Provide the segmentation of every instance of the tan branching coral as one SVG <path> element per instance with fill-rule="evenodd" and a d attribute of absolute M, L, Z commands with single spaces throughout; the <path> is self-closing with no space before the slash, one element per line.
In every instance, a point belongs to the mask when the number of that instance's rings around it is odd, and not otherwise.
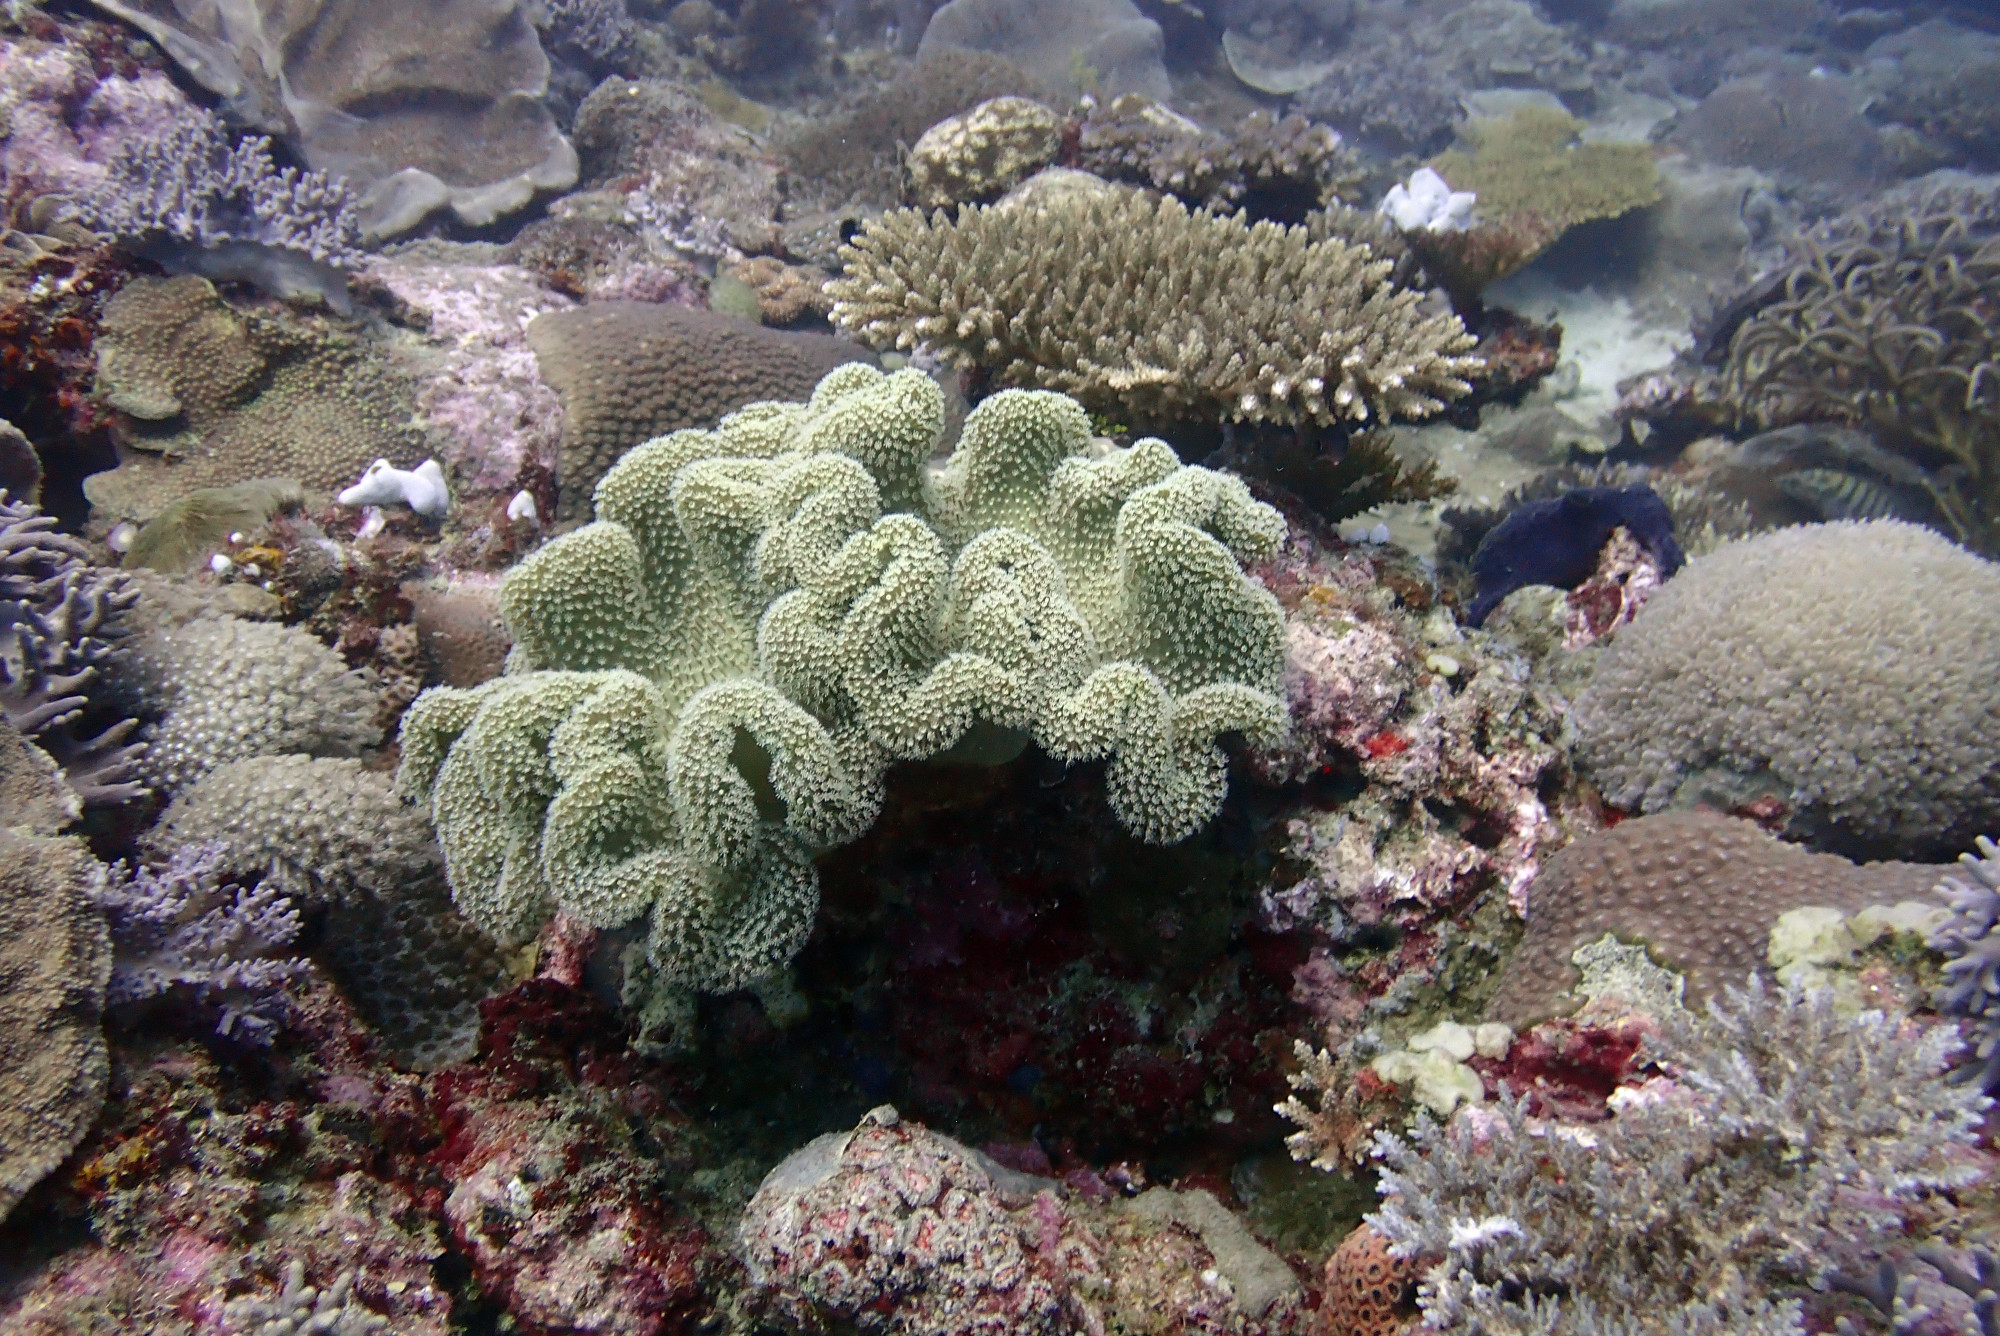
<path fill-rule="evenodd" d="M 1789 239 L 1785 261 L 1754 286 L 1764 303 L 1737 327 L 1729 342 L 1723 384 L 1738 411 L 1766 426 L 1826 418 L 1868 425 L 1887 442 L 1938 462 L 1933 495 L 1960 538 L 1984 551 L 2000 550 L 2000 337 L 1993 318 L 2000 301 L 2000 193 L 1990 189 L 1949 188 L 1887 200 L 1843 215 Z"/>
<path fill-rule="evenodd" d="M 1171 197 L 1155 200 L 1136 190 L 1106 189 L 961 208 L 955 218 L 900 210 L 871 222 L 843 254 L 846 274 L 829 285 L 834 323 L 877 347 L 931 345 L 957 366 L 989 368 L 1002 383 L 1062 390 L 1094 409 L 1149 423 L 1215 417 L 1281 423 L 1422 418 L 1466 392 L 1482 365 L 1458 317 L 1391 281 L 1392 262 L 1338 238 L 1189 209 Z"/>

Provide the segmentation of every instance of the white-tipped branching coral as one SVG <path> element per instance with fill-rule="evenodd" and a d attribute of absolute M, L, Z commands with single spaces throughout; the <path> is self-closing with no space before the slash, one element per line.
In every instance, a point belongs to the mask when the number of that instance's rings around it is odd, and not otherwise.
<path fill-rule="evenodd" d="M 1112 808 L 1137 836 L 1163 844 L 1190 836 L 1216 813 L 1226 790 L 1225 733 L 1269 744 L 1283 734 L 1281 611 L 1240 565 L 1275 551 L 1284 521 L 1231 477 L 1182 465 L 1161 441 L 1100 449 L 1080 406 L 1055 392 L 1002 391 L 977 407 L 942 466 L 929 462 L 945 423 L 942 394 L 925 376 L 852 364 L 829 374 L 807 404 L 752 404 L 708 431 L 681 431 L 636 447 L 598 485 L 595 523 L 549 543 L 506 576 L 500 603 L 517 641 L 505 676 L 473 689 L 432 689 L 406 715 L 399 789 L 430 807 L 460 909 L 503 940 L 522 940 L 558 909 L 607 929 L 650 915 L 649 956 L 667 980 L 708 991 L 736 987 L 786 964 L 809 933 L 818 904 L 814 854 L 860 835 L 876 817 L 886 767 L 1011 733 L 1066 761 L 1107 759 Z"/>

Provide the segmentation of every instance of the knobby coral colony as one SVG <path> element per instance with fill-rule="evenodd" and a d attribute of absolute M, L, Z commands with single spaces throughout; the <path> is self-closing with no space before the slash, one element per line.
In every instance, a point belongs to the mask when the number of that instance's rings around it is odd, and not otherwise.
<path fill-rule="evenodd" d="M 2000 192 L 1988 187 L 1945 187 L 1914 196 L 1897 194 L 1790 237 L 1783 261 L 1756 284 L 1727 345 L 1723 379 L 1739 411 L 1769 427 L 1803 420 L 1832 419 L 1866 425 L 1931 468 L 1932 497 L 1961 540 L 1986 552 L 2000 550 L 2000 342 L 1992 315 L 2000 296 Z"/>
<path fill-rule="evenodd" d="M 1125 826 L 1150 842 L 1177 842 L 1213 817 L 1226 789 L 1225 733 L 1270 742 L 1283 734 L 1281 610 L 1240 564 L 1275 553 L 1286 526 L 1232 477 L 1181 464 L 1161 440 L 1100 449 L 1079 404 L 1053 392 L 1001 391 L 976 408 L 942 466 L 926 466 L 944 425 L 944 397 L 928 377 L 852 364 L 827 375 L 807 404 L 752 404 L 709 431 L 680 431 L 635 448 L 598 485 L 595 522 L 542 548 L 507 575 L 500 601 L 517 639 L 506 676 L 472 690 L 432 689 L 405 716 L 399 788 L 431 809 L 459 908 L 504 941 L 531 935 L 555 909 L 604 928 L 650 915 L 649 954 L 666 979 L 712 991 L 735 987 L 784 965 L 805 941 L 818 905 L 814 852 L 855 838 L 873 822 L 889 764 L 947 753 L 968 760 L 1006 756 L 1030 739 L 1061 760 L 1106 759 L 1111 806 Z"/>
<path fill-rule="evenodd" d="M 1169 195 L 1154 201 L 1138 190 L 1108 187 L 959 209 L 955 217 L 904 210 L 875 219 L 841 252 L 846 272 L 828 286 L 833 323 L 876 347 L 931 346 L 957 367 L 989 369 L 1001 383 L 1061 390 L 1094 410 L 1146 422 L 1221 418 L 1284 424 L 1423 418 L 1467 392 L 1483 365 L 1458 317 L 1391 279 L 1395 264 L 1361 243 L 1187 207 Z"/>

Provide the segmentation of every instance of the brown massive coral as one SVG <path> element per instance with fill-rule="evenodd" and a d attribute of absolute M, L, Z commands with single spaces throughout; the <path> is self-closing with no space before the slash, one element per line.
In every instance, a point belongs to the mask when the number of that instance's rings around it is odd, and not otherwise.
<path fill-rule="evenodd" d="M 1464 393 L 1483 364 L 1470 353 L 1474 341 L 1456 316 L 1390 280 L 1393 262 L 1334 237 L 1187 208 L 1172 196 L 1156 200 L 1134 189 L 1038 192 L 993 206 L 964 206 L 954 218 L 902 210 L 874 220 L 842 254 L 847 272 L 829 285 L 834 323 L 877 347 L 931 345 L 957 366 L 987 368 L 1003 383 L 1064 391 L 1091 408 L 1154 424 L 1196 418 L 1295 423 L 1425 417 Z"/>
<path fill-rule="evenodd" d="M 1777 840 L 1749 821 L 1694 810 L 1665 813 L 1624 822 L 1564 848 L 1551 860 L 1527 891 L 1527 933 L 1505 967 L 1488 1015 L 1517 1026 L 1566 1009 L 1577 974 L 1569 958 L 1577 948 L 1608 934 L 1647 945 L 1664 963 L 1686 974 L 1691 992 L 1706 996 L 1725 983 L 1739 983 L 1763 961 L 1771 926 L 1791 909 L 1820 905 L 1852 912 L 1865 906 L 1927 896 L 1939 869 L 1908 863 L 1854 864 L 1835 855 L 1812 853 Z"/>
<path fill-rule="evenodd" d="M 530 323 L 527 334 L 543 375 L 563 395 L 564 419 L 558 476 L 561 518 L 587 518 L 597 481 L 625 452 L 639 443 L 675 430 L 710 426 L 731 411 L 756 401 L 805 399 L 822 376 L 841 363 L 870 358 L 864 350 L 829 336 L 771 330 L 716 312 L 621 300 L 543 314 Z"/>
<path fill-rule="evenodd" d="M 68 1155 L 88 1131 L 102 1104 L 108 1066 L 100 1018 L 111 966 L 111 948 L 104 920 L 84 894 L 83 883 L 94 863 L 80 840 L 35 838 L 0 830 L 0 1219 L 4 1219 L 23 1195 Z"/>
<path fill-rule="evenodd" d="M 196 490 L 284 476 L 323 492 L 348 486 L 378 456 L 406 467 L 420 459 L 421 436 L 412 425 L 410 388 L 382 368 L 357 338 L 318 318 L 234 310 L 205 278 L 135 278 L 109 303 L 97 344 L 99 397 L 118 413 L 116 433 L 125 462 L 86 481 L 85 492 L 110 518 L 151 519 L 174 500 Z"/>

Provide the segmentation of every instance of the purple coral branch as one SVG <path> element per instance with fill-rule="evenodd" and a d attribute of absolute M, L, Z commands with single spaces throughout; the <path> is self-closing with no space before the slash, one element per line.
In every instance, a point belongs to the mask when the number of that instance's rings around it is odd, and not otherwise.
<path fill-rule="evenodd" d="M 91 706 L 90 691 L 128 630 L 123 618 L 139 597 L 124 575 L 90 566 L 88 550 L 76 539 L 54 531 L 54 520 L 32 506 L 13 503 L 0 490 L 0 718 L 55 756 L 77 796 L 90 805 L 110 805 L 136 797 L 146 790 L 133 777 L 144 744 L 125 742 L 137 725 L 128 719 L 90 737 L 77 737 L 68 730 Z"/>
<path fill-rule="evenodd" d="M 74 203 L 74 216 L 86 225 L 137 245 L 176 243 L 202 249 L 219 249 L 242 243 L 299 253 L 315 263 L 349 269 L 362 258 L 360 229 L 353 196 L 343 179 L 274 164 L 269 137 L 255 136 L 234 144 L 221 121 L 206 110 L 192 109 L 157 133 L 124 142 L 110 157 L 103 183 Z"/>
<path fill-rule="evenodd" d="M 305 959 L 278 954 L 296 939 L 302 923 L 293 902 L 273 888 L 225 886 L 220 870 L 226 851 L 220 842 L 210 842 L 177 849 L 163 868 L 112 866 L 91 893 L 106 916 L 114 945 L 114 964 L 106 1000 L 127 1005 L 183 989 L 201 1003 L 220 1005 L 217 1032 L 253 1043 L 268 1043 L 285 1011 L 280 988 L 307 970 Z"/>

